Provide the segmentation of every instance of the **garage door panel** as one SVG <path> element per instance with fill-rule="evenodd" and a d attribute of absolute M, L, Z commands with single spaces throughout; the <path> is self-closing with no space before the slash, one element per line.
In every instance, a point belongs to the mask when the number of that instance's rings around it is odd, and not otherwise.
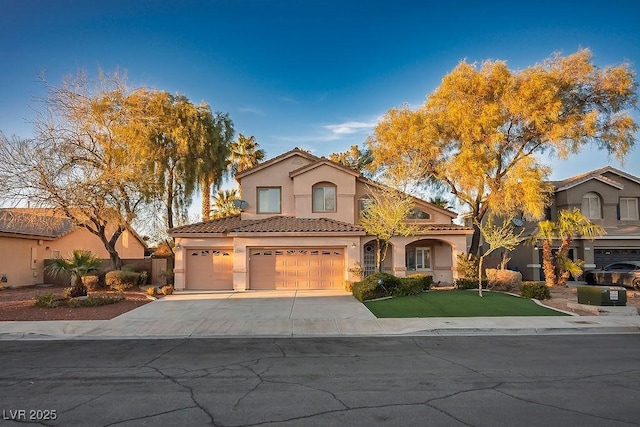
<path fill-rule="evenodd" d="M 187 277 L 186 289 L 192 289 L 215 290 L 233 290 L 233 249 L 186 249 Z"/>
<path fill-rule="evenodd" d="M 340 248 L 288 248 L 276 249 L 254 248 L 249 251 L 250 289 L 342 289 L 344 277 L 344 250 Z"/>

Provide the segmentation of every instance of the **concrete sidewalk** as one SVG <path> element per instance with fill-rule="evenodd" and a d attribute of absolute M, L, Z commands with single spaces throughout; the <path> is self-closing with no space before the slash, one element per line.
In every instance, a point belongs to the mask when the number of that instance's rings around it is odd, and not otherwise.
<path fill-rule="evenodd" d="M 111 320 L 85 321 L 0 322 L 0 339 L 8 340 L 21 339 L 123 339 L 200 338 L 223 337 L 327 337 L 405 335 L 409 336 L 440 335 L 572 334 L 577 333 L 609 334 L 614 333 L 640 333 L 640 316 L 483 317 L 479 318 L 432 318 L 378 319 L 363 305 L 346 292 L 316 291 L 250 291 L 241 293 L 225 292 L 180 292 L 145 305 Z"/>

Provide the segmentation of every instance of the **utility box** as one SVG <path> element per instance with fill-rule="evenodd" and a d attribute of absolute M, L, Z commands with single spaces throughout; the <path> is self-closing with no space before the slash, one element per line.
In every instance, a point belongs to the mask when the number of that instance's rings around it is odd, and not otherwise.
<path fill-rule="evenodd" d="M 626 306 L 627 298 L 626 289 L 622 287 L 598 286 L 581 286 L 577 288 L 578 303 L 582 304 L 598 306 Z"/>

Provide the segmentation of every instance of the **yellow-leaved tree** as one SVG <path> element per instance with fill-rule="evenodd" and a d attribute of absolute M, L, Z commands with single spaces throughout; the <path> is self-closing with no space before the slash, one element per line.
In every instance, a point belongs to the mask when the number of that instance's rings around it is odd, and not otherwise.
<path fill-rule="evenodd" d="M 507 216 L 522 212 L 529 218 L 541 218 L 549 201 L 550 185 L 545 181 L 551 169 L 541 163 L 539 155 L 551 152 L 564 160 L 587 144 L 593 144 L 622 160 L 635 143 L 634 134 L 639 128 L 629 113 L 637 103 L 635 74 L 628 64 L 601 68 L 594 66 L 591 51 L 584 49 L 567 56 L 555 55 L 539 64 L 518 71 L 510 70 L 504 61 L 488 61 L 481 64 L 462 62 L 442 80 L 441 84 L 427 99 L 423 106 L 415 110 L 406 106 L 389 110 L 367 142 L 374 156 L 374 165 L 387 170 L 402 169 L 422 184 L 432 184 L 447 188 L 468 210 L 474 225 L 474 233 L 469 253 L 477 254 L 479 248 L 481 223 L 487 212 Z"/>

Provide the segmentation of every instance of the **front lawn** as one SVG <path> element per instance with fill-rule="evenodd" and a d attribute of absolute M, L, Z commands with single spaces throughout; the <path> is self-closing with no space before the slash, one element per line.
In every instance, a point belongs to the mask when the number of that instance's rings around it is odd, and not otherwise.
<path fill-rule="evenodd" d="M 420 294 L 389 299 L 365 302 L 366 307 L 378 318 L 444 317 L 488 317 L 511 316 L 565 316 L 566 314 L 539 306 L 531 300 L 496 292 L 483 292 L 483 297 L 479 298 L 477 290 L 445 290 L 424 292 Z"/>

